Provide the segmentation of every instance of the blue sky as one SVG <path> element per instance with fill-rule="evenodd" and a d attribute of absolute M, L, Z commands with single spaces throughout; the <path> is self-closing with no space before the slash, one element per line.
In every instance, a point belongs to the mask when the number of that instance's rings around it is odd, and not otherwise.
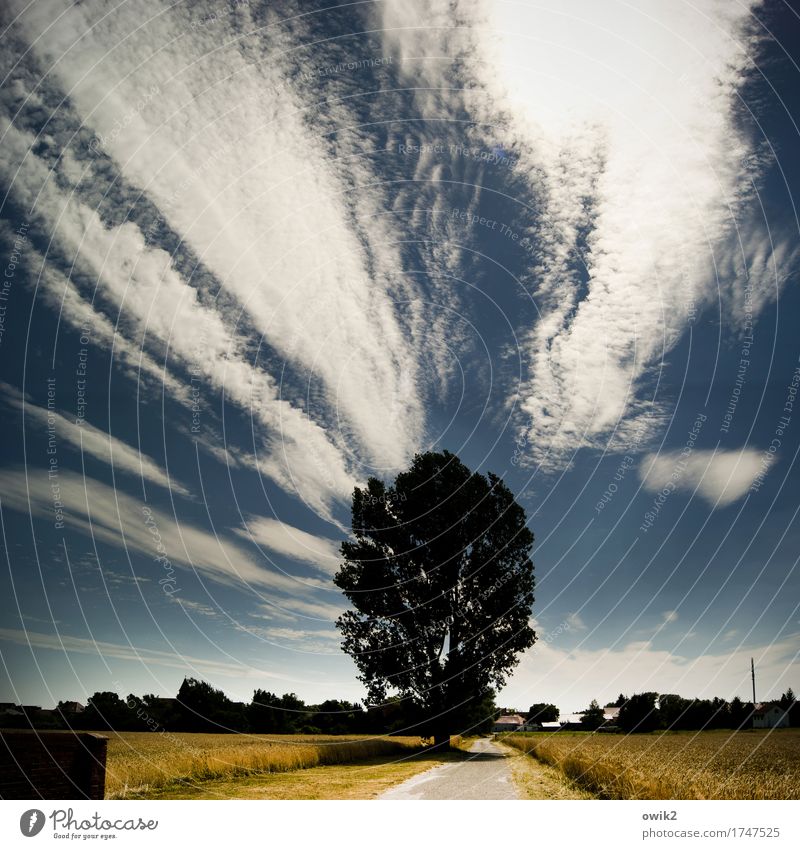
<path fill-rule="evenodd" d="M 48 705 L 99 690 L 173 695 L 186 673 L 245 700 L 257 686 L 307 699 L 364 697 L 333 625 L 345 602 L 332 584 L 353 487 L 373 474 L 390 480 L 419 450 L 448 448 L 472 467 L 501 474 L 527 510 L 535 537 L 537 645 L 525 655 L 499 702 L 518 707 L 551 700 L 567 711 L 644 689 L 701 696 L 749 694 L 749 657 L 756 657 L 760 698 L 799 686 L 798 455 L 800 441 L 798 314 L 798 19 L 784 3 L 612 2 L 266 4 L 42 3 L 4 9 L 0 106 L 2 284 L 0 493 L 4 555 L 0 581 L 0 699 Z"/>

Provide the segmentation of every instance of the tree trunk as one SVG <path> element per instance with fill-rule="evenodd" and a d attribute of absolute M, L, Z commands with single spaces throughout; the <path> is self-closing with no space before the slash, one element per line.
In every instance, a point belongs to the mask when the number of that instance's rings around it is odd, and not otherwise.
<path fill-rule="evenodd" d="M 434 748 L 438 750 L 450 750 L 450 735 L 438 735 L 438 734 L 434 736 Z"/>

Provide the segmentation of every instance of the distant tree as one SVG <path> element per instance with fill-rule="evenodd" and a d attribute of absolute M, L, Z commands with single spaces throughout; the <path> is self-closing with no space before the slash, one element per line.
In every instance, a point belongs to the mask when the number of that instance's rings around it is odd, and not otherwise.
<path fill-rule="evenodd" d="M 730 716 L 727 702 L 719 698 L 712 700 L 693 699 L 688 702 L 683 714 L 683 718 L 678 727 L 687 730 L 708 730 L 730 726 Z"/>
<path fill-rule="evenodd" d="M 86 709 L 76 719 L 82 728 L 122 730 L 136 726 L 135 717 L 124 702 L 116 692 L 104 691 L 98 691 L 88 699 Z"/>
<path fill-rule="evenodd" d="M 283 694 L 280 700 L 279 706 L 286 720 L 289 731 L 289 733 L 296 733 L 301 731 L 310 724 L 311 716 L 304 701 L 294 693 Z"/>
<path fill-rule="evenodd" d="M 738 696 L 733 698 L 729 706 L 729 726 L 734 729 L 739 729 L 751 726 L 752 720 L 752 715 L 754 708 L 753 703 L 744 703 Z"/>
<path fill-rule="evenodd" d="M 367 706 L 367 725 L 370 733 L 386 734 L 399 733 L 412 734 L 416 732 L 421 719 L 418 705 L 409 699 L 403 699 L 398 696 L 389 696 L 384 703 Z"/>
<path fill-rule="evenodd" d="M 716 697 L 711 702 L 711 715 L 707 727 L 714 729 L 726 728 L 730 727 L 730 710 L 728 702 L 724 699 Z"/>
<path fill-rule="evenodd" d="M 336 623 L 344 636 L 343 648 L 355 661 L 372 704 L 383 703 L 390 691 L 411 702 L 421 717 L 420 734 L 434 737 L 437 745 L 449 746 L 449 735 L 467 729 L 487 691 L 502 686 L 521 652 L 533 645 L 536 636 L 529 624 L 534 585 L 533 566 L 529 555 L 534 540 L 523 510 L 501 478 L 472 472 L 454 455 L 447 451 L 417 454 L 409 470 L 398 475 L 393 486 L 371 477 L 365 489 L 355 488 L 352 505 L 353 540 L 342 543 L 344 561 L 333 579 L 355 609 L 345 612 Z"/>
<path fill-rule="evenodd" d="M 791 687 L 784 693 L 779 700 L 779 705 L 788 712 L 789 719 L 791 726 L 796 727 L 800 726 L 800 702 L 798 702 Z"/>
<path fill-rule="evenodd" d="M 559 710 L 557 706 L 547 703 L 536 703 L 530 706 L 527 718 L 529 722 L 543 723 L 544 722 L 554 722 L 558 720 L 559 716 Z"/>
<path fill-rule="evenodd" d="M 159 697 L 152 694 L 146 694 L 141 697 L 130 693 L 124 702 L 130 713 L 133 729 L 147 731 L 181 730 L 182 715 L 175 705 L 175 700 Z"/>
<path fill-rule="evenodd" d="M 634 695 L 621 706 L 618 718 L 618 725 L 626 732 L 649 732 L 659 728 L 660 720 L 656 703 L 657 693 L 647 692 Z"/>
<path fill-rule="evenodd" d="M 180 726 L 187 731 L 222 732 L 244 730 L 245 724 L 244 706 L 235 704 L 220 690 L 213 688 L 209 683 L 192 678 L 185 678 L 180 688 L 177 697 L 182 717 Z"/>
<path fill-rule="evenodd" d="M 344 701 L 329 699 L 317 706 L 309 708 L 310 718 L 310 723 L 322 733 L 331 734 L 364 733 L 366 729 L 366 715 L 359 704 Z"/>
<path fill-rule="evenodd" d="M 142 707 L 147 717 L 151 718 L 158 728 L 153 730 L 177 730 L 182 718 L 180 707 L 173 698 L 165 698 L 151 694 L 145 694 L 141 699 Z"/>
<path fill-rule="evenodd" d="M 595 730 L 601 726 L 604 722 L 604 714 L 603 710 L 594 698 L 590 704 L 589 708 L 583 712 L 580 722 L 582 727 L 586 730 Z"/>
<path fill-rule="evenodd" d="M 247 708 L 247 714 L 250 730 L 254 733 L 264 733 L 287 734 L 300 732 L 304 726 L 310 725 L 311 714 L 307 709 L 305 703 L 293 693 L 285 694 L 280 697 L 268 691 L 257 689 L 254 693 L 252 702 Z"/>
<path fill-rule="evenodd" d="M 625 703 L 627 699 L 624 694 L 620 693 L 616 701 L 607 703 L 605 706 L 608 707 L 622 707 Z"/>
<path fill-rule="evenodd" d="M 254 692 L 252 701 L 247 709 L 248 724 L 252 733 L 279 733 L 283 732 L 284 719 L 283 712 L 279 710 L 280 700 L 278 696 L 268 691 L 257 689 Z"/>
<path fill-rule="evenodd" d="M 688 700 L 676 694 L 663 694 L 658 697 L 659 712 L 661 727 L 667 730 L 679 730 L 685 727 L 685 713 L 690 703 Z"/>

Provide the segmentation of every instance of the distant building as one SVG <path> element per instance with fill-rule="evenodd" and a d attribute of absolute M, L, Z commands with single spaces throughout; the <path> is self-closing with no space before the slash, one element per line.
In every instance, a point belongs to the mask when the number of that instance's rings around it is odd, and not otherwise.
<path fill-rule="evenodd" d="M 581 722 L 583 715 L 583 711 L 562 716 L 560 719 L 561 730 L 583 730 L 584 728 Z"/>
<path fill-rule="evenodd" d="M 62 713 L 71 714 L 76 714 L 81 713 L 85 710 L 85 706 L 79 702 L 75 701 L 60 702 L 59 708 Z"/>
<path fill-rule="evenodd" d="M 757 706 L 753 714 L 753 728 L 780 728 L 789 727 L 790 723 L 789 719 L 788 710 L 775 703 L 765 703 Z"/>
<path fill-rule="evenodd" d="M 618 720 L 620 711 L 620 707 L 611 707 L 607 706 L 603 708 L 603 723 L 596 729 L 598 732 L 611 733 L 619 731 Z"/>
<path fill-rule="evenodd" d="M 492 730 L 497 733 L 518 731 L 523 730 L 525 723 L 525 718 L 517 714 L 499 716 L 495 722 Z"/>

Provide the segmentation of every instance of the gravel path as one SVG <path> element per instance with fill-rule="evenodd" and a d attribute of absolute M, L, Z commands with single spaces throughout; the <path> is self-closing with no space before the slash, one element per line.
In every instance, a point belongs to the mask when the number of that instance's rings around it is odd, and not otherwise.
<path fill-rule="evenodd" d="M 479 739 L 471 746 L 469 759 L 460 762 L 444 764 L 422 773 L 383 793 L 379 798 L 386 800 L 400 799 L 405 800 L 485 800 L 516 799 L 520 798 L 512 778 L 508 760 L 504 752 L 494 743 L 487 739 Z"/>

